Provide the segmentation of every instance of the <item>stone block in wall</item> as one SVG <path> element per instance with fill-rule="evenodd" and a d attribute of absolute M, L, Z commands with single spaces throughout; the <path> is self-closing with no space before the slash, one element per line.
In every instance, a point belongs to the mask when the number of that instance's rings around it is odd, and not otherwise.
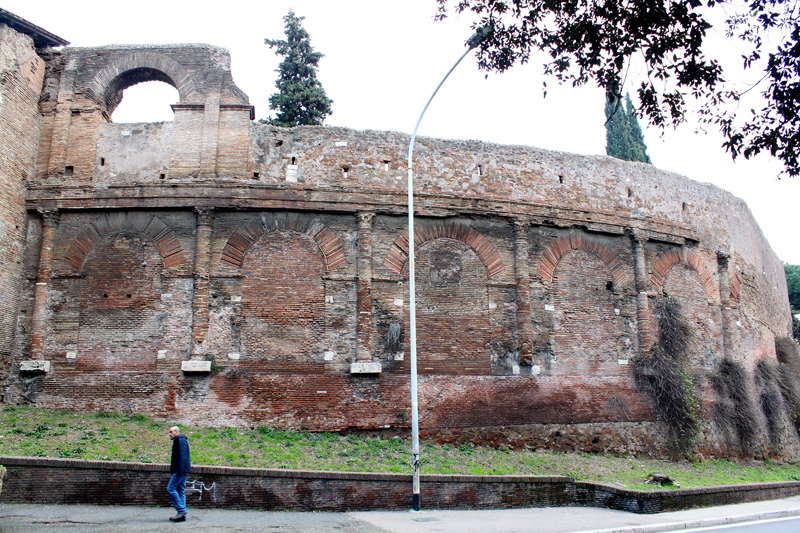
<path fill-rule="evenodd" d="M 381 372 L 381 363 L 377 362 L 356 362 L 350 364 L 350 370 L 351 374 L 376 374 Z"/>
<path fill-rule="evenodd" d="M 205 360 L 187 360 L 181 362 L 181 369 L 183 372 L 206 373 L 211 372 L 211 361 Z"/>
<path fill-rule="evenodd" d="M 50 371 L 50 367 L 51 365 L 50 361 L 40 360 L 27 360 L 19 362 L 19 369 L 21 373 L 46 373 Z"/>

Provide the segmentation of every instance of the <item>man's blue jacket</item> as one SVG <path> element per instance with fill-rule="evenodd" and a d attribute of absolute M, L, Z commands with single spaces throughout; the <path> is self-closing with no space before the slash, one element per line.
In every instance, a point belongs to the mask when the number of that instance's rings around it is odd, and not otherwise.
<path fill-rule="evenodd" d="M 170 472 L 182 475 L 192 472 L 188 439 L 185 434 L 180 433 L 173 441 L 171 460 L 171 467 Z"/>

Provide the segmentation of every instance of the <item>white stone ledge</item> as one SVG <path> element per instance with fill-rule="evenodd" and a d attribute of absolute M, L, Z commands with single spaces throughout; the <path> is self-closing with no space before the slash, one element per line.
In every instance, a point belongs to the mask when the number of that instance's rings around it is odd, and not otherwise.
<path fill-rule="evenodd" d="M 203 360 L 187 360 L 181 362 L 181 370 L 184 372 L 207 372 L 207 373 L 211 371 L 211 361 Z"/>
<path fill-rule="evenodd" d="M 351 374 L 374 374 L 381 373 L 381 362 L 355 362 L 351 363 L 350 370 Z"/>
<path fill-rule="evenodd" d="M 40 360 L 27 360 L 19 362 L 19 368 L 20 372 L 26 372 L 33 373 L 35 372 L 46 373 L 50 371 L 50 361 Z"/>

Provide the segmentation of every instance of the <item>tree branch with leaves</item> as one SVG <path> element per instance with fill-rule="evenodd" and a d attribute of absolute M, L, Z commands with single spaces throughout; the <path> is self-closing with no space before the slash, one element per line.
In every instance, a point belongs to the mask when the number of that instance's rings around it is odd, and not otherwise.
<path fill-rule="evenodd" d="M 686 120 L 690 102 L 697 102 L 701 121 L 717 126 L 726 138 L 722 146 L 735 158 L 741 155 L 746 159 L 764 151 L 780 159 L 787 175 L 800 175 L 800 5 L 797 0 L 745 0 L 745 4 L 724 0 L 436 0 L 439 7 L 438 19 L 446 17 L 451 7 L 458 13 L 471 12 L 475 18 L 472 27 L 490 26 L 493 33 L 478 46 L 478 64 L 480 69 L 502 72 L 516 64 L 528 62 L 536 51 L 544 52 L 548 58 L 543 73 L 575 86 L 593 82 L 619 98 L 632 60 L 641 61 L 647 73 L 637 89 L 639 114 L 655 127 L 677 126 Z M 746 116 L 739 115 L 737 107 L 745 91 L 739 90 L 724 75 L 719 59 L 706 54 L 704 46 L 713 14 L 723 14 L 726 36 L 748 49 L 742 57 L 744 69 L 764 69 L 758 83 L 766 103 Z M 776 40 L 780 42 L 770 50 L 768 44 Z"/>

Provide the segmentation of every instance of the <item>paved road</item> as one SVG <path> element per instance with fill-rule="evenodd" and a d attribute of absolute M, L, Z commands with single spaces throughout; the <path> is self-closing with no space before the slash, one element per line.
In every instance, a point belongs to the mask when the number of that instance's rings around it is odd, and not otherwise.
<path fill-rule="evenodd" d="M 800 518 L 796 517 L 789 517 L 780 519 L 764 520 L 735 524 L 731 524 L 701 528 L 686 530 L 685 533 L 761 533 L 767 532 L 772 533 L 797 533 L 800 529 Z"/>
<path fill-rule="evenodd" d="M 800 496 L 786 499 L 649 515 L 641 515 L 606 509 L 575 507 L 477 511 L 370 512 L 332 513 L 238 511 L 215 509 L 190 510 L 190 518 L 184 523 L 170 523 L 167 518 L 175 513 L 169 508 L 122 506 L 0 504 L 0 532 L 31 533 L 66 532 L 95 533 L 111 531 L 123 531 L 130 533 L 190 531 L 195 532 L 333 532 L 356 533 L 390 532 L 405 533 L 425 532 L 492 533 L 539 532 L 543 533 L 590 532 L 615 533 L 648 533 L 683 530 L 725 523 L 777 519 L 788 516 L 800 516 Z"/>

